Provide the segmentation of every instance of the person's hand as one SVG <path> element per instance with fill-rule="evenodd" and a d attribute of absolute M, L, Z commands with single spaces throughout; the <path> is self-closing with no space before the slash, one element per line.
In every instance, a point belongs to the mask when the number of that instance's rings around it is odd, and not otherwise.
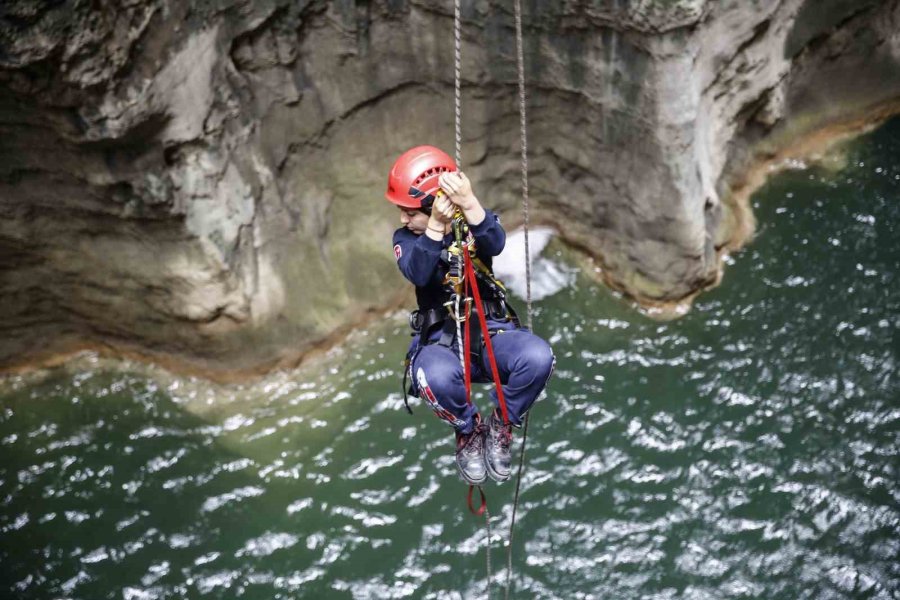
<path fill-rule="evenodd" d="M 478 204 L 478 200 L 473 193 L 471 184 L 469 180 L 463 172 L 448 172 L 442 173 L 439 177 L 439 185 L 444 191 L 451 202 L 465 211 L 470 210 Z"/>
<path fill-rule="evenodd" d="M 456 207 L 445 194 L 438 194 L 432 206 L 430 220 L 438 224 L 442 227 L 446 224 L 451 222 L 455 213 Z"/>

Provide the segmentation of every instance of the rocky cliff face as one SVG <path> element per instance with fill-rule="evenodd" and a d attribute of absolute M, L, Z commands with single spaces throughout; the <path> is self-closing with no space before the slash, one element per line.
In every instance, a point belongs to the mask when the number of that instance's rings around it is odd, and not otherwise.
<path fill-rule="evenodd" d="M 381 196 L 387 169 L 398 152 L 421 142 L 452 147 L 452 3 L 433 0 L 97 1 L 7 0 L 0 9 L 0 296 L 3 314 L 0 365 L 7 367 L 85 345 L 110 347 L 221 374 L 288 362 L 367 313 L 409 298 L 389 248 L 397 217 Z M 524 3 L 533 220 L 556 225 L 565 239 L 600 258 L 610 283 L 645 301 L 676 301 L 717 280 L 720 250 L 746 236 L 748 217 L 731 192 L 752 165 L 808 133 L 841 121 L 892 109 L 900 96 L 900 0 L 575 0 Z M 518 209 L 518 122 L 512 1 L 463 1 L 463 163 L 483 201 L 515 221 Z"/>

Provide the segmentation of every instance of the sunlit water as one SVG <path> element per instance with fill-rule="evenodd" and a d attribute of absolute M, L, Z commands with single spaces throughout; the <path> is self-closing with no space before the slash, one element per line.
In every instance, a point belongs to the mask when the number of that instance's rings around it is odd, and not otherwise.
<path fill-rule="evenodd" d="M 805 169 L 780 175 L 755 196 L 760 234 L 746 250 L 731 258 L 722 287 L 700 297 L 689 316 L 663 324 L 639 315 L 586 276 L 584 263 L 568 261 L 575 283 L 535 303 L 536 330 L 552 341 L 560 363 L 547 395 L 534 410 L 514 544 L 514 598 L 785 598 L 896 598 L 900 592 L 900 527 L 898 353 L 900 178 L 900 122 L 896 121 L 850 147 L 847 168 L 835 173 Z M 65 367 L 4 381 L 0 392 L 0 598 L 467 598 L 485 595 L 484 522 L 466 512 L 463 487 L 453 469 L 451 431 L 417 403 L 412 418 L 402 410 L 398 367 L 409 337 L 401 315 L 359 334 L 322 363 L 237 389 L 165 375 L 147 367 L 82 358 Z M 493 521 L 494 597 L 500 596 L 513 485 L 487 486 Z M 551 243 L 544 256 L 563 265 L 566 255 Z"/>

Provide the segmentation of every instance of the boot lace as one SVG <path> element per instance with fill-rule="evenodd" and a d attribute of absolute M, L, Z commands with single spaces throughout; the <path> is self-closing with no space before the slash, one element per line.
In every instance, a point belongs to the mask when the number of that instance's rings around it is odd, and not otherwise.
<path fill-rule="evenodd" d="M 495 422 L 495 426 L 490 429 L 492 433 L 490 442 L 495 447 L 499 447 L 504 450 L 508 450 L 511 444 L 512 435 L 511 426 L 509 425 L 505 425 L 501 422 Z"/>
<path fill-rule="evenodd" d="M 477 454 L 482 451 L 484 440 L 484 430 L 485 428 L 483 424 L 479 424 L 474 427 L 472 432 L 469 435 L 461 434 L 458 442 L 458 446 L 465 455 Z"/>

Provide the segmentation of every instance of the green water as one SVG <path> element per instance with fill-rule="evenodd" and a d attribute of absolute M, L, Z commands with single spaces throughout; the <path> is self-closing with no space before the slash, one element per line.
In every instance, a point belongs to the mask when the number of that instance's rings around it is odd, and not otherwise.
<path fill-rule="evenodd" d="M 848 148 L 846 168 L 837 172 L 800 169 L 777 176 L 753 198 L 761 230 L 750 247 L 730 259 L 723 286 L 700 297 L 689 316 L 663 324 L 642 317 L 580 273 L 575 284 L 536 304 L 535 329 L 553 343 L 559 362 L 547 395 L 533 410 L 514 547 L 514 598 L 791 599 L 898 598 L 900 588 L 900 485 L 897 478 L 900 408 L 897 379 L 900 240 L 900 121 L 896 120 Z M 243 387 L 220 387 L 134 365 L 84 357 L 62 368 L 0 382 L 0 598 L 468 598 L 485 596 L 484 522 L 469 515 L 453 464 L 451 431 L 419 404 L 406 416 L 399 396 L 398 365 L 408 340 L 402 314 L 356 336 L 322 363 Z M 500 596 L 513 485 L 487 487 L 493 522 L 494 598 Z M 550 258 L 566 258 L 551 245 Z"/>

